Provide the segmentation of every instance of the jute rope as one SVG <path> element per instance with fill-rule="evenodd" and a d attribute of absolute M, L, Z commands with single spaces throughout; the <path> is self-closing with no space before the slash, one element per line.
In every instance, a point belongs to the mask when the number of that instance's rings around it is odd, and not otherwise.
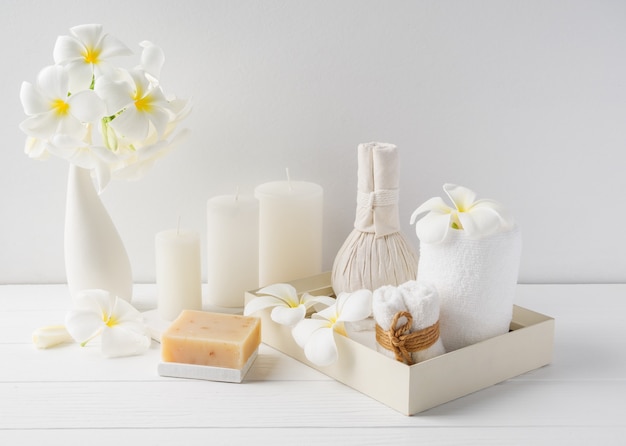
<path fill-rule="evenodd" d="M 421 330 L 409 333 L 413 319 L 411 314 L 406 311 L 402 311 L 395 314 L 390 326 L 391 328 L 385 331 L 376 323 L 376 341 L 384 348 L 393 352 L 396 360 L 403 362 L 409 365 L 413 365 L 414 363 L 411 357 L 411 352 L 415 352 L 424 350 L 435 344 L 439 337 L 439 321 L 432 325 Z M 396 328 L 398 322 L 401 317 L 405 317 L 408 321 L 401 326 Z"/>

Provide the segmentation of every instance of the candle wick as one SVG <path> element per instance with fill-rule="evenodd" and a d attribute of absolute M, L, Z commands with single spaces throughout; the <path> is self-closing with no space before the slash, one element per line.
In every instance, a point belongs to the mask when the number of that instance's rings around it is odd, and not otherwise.
<path fill-rule="evenodd" d="M 239 196 L 239 194 L 240 190 L 238 185 L 236 188 L 235 196 L 235 200 L 237 203 Z"/>
<path fill-rule="evenodd" d="M 286 171 L 286 172 L 288 187 L 288 188 L 291 193 L 292 189 L 291 180 L 289 172 L 289 168 L 287 166 Z"/>

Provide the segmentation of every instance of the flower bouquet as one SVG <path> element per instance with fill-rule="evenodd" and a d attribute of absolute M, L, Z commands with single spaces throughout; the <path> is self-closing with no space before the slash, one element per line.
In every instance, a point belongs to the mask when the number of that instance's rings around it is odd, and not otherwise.
<path fill-rule="evenodd" d="M 35 83 L 22 82 L 20 97 L 27 118 L 19 126 L 27 135 L 25 151 L 31 158 L 44 159 L 53 154 L 70 162 L 68 185 L 65 232 L 65 260 L 68 285 L 73 296 L 82 289 L 104 289 L 129 301 L 132 293 L 132 275 L 126 250 L 108 213 L 102 204 L 90 176 L 94 179 L 100 193 L 112 178 L 137 179 L 158 159 L 180 143 L 188 131 L 175 132 L 179 123 L 190 111 L 190 102 L 165 95 L 159 79 L 165 58 L 162 49 L 147 40 L 139 44 L 142 49 L 139 64 L 130 69 L 112 64 L 115 58 L 132 54 L 131 50 L 116 38 L 103 32 L 102 25 L 82 25 L 71 28 L 70 35 L 58 37 L 53 51 L 54 64 L 44 67 L 37 76 Z"/>

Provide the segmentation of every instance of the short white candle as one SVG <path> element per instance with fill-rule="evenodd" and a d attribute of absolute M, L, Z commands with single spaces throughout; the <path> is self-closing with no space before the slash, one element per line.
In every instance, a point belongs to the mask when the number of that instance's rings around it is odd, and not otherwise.
<path fill-rule="evenodd" d="M 176 229 L 159 232 L 156 236 L 155 242 L 156 254 L 156 280 L 158 292 L 158 313 L 161 318 L 170 321 L 175 319 L 183 309 L 202 310 L 202 289 L 200 243 L 199 233 L 191 231 L 180 231 Z"/>
<path fill-rule="evenodd" d="M 321 273 L 322 261 L 323 191 L 321 185 L 301 181 L 276 181 L 260 185 L 254 190 L 260 204 L 259 225 L 259 285 L 264 286 L 310 276 Z"/>
<path fill-rule="evenodd" d="M 224 195 L 211 198 L 207 203 L 207 270 L 208 300 L 215 305 L 225 307 L 243 307 L 245 292 L 259 287 L 259 204 L 255 197 L 238 195 Z"/>

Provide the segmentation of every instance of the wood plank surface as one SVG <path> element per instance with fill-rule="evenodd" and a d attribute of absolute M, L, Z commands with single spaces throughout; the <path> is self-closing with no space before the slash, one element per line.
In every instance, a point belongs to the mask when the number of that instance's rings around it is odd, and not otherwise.
<path fill-rule="evenodd" d="M 144 355 L 110 360 L 100 356 L 97 343 L 83 348 L 73 343 L 42 351 L 32 346 L 31 333 L 42 325 L 61 323 L 70 304 L 65 285 L 2 285 L 0 291 L 0 444 L 111 444 L 179 444 L 181 439 L 199 443 L 211 437 L 212 444 L 321 444 L 552 444 L 561 441 L 571 444 L 624 444 L 626 433 L 626 285 L 519 285 L 515 303 L 556 318 L 554 361 L 550 365 L 408 418 L 368 397 L 262 344 L 259 356 L 243 383 L 235 384 L 164 378 L 155 373 L 160 353 L 158 342 Z M 155 285 L 136 285 L 133 304 L 144 311 L 154 307 Z"/>

